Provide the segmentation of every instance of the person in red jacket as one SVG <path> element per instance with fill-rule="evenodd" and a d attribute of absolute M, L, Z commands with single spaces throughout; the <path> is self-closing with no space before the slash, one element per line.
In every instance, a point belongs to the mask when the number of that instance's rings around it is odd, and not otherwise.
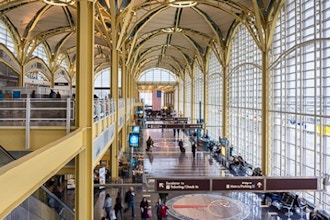
<path fill-rule="evenodd" d="M 162 219 L 166 219 L 167 215 L 167 210 L 169 209 L 167 205 L 166 207 L 165 203 L 164 206 L 163 204 L 160 211 Z"/>

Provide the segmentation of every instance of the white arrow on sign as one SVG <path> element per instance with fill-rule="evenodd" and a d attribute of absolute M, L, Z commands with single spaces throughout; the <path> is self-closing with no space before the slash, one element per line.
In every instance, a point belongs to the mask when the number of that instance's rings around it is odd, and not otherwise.
<path fill-rule="evenodd" d="M 258 188 L 261 188 L 262 184 L 263 183 L 259 182 L 257 184 Z"/>
<path fill-rule="evenodd" d="M 164 183 L 159 183 L 159 188 L 164 188 Z"/>

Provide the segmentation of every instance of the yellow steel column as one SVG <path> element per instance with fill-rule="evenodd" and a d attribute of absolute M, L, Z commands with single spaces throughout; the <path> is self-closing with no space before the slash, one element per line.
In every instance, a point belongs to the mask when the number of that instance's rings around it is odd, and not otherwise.
<path fill-rule="evenodd" d="M 18 86 L 21 87 L 25 87 L 24 84 L 24 77 L 25 73 L 24 66 L 21 66 L 21 75 L 19 75 L 18 82 Z"/>
<path fill-rule="evenodd" d="M 78 123 L 79 127 L 86 128 L 86 133 L 84 143 L 86 146 L 85 150 L 80 153 L 76 158 L 76 194 L 75 198 L 76 206 L 76 220 L 88 220 L 93 219 L 93 209 L 94 205 L 93 200 L 93 169 L 92 165 L 93 163 L 92 159 L 93 145 L 92 139 L 93 137 L 92 133 L 93 115 L 93 83 L 94 79 L 93 75 L 94 73 L 93 69 L 94 63 L 93 55 L 94 39 L 94 2 L 87 0 L 79 0 L 77 3 L 77 15 L 78 19 L 77 30 L 77 94 L 76 96 L 78 108 Z"/>
<path fill-rule="evenodd" d="M 184 76 L 182 80 L 183 80 L 183 110 L 182 114 L 185 118 L 186 116 L 186 79 L 185 81 L 186 77 L 186 73 L 182 75 Z"/>
<path fill-rule="evenodd" d="M 177 94 L 176 92 L 177 96 L 177 103 L 176 101 L 177 105 L 177 117 L 180 111 L 181 111 L 180 108 L 180 93 L 181 89 L 180 88 L 180 84 L 178 84 L 177 89 Z"/>
<path fill-rule="evenodd" d="M 122 93 L 122 97 L 125 101 L 125 115 L 124 123 L 121 134 L 121 139 L 122 149 L 126 149 L 126 147 L 127 143 L 126 138 L 128 134 L 127 127 L 127 121 L 129 118 L 131 116 L 126 114 L 128 111 L 128 81 L 126 65 L 122 65 L 122 69 L 121 73 L 122 77 L 122 89 L 121 87 Z M 122 51 L 123 51 L 121 55 L 122 63 L 124 64 L 126 63 L 125 59 L 126 55 L 126 50 L 125 46 L 123 46 Z"/>
<path fill-rule="evenodd" d="M 116 48 L 118 40 L 117 23 L 117 17 L 116 6 L 115 1 L 111 0 L 110 2 L 111 24 L 111 37 L 112 41 L 111 60 L 111 98 L 115 100 L 115 108 L 116 106 L 115 119 L 114 140 L 111 146 L 110 152 L 111 158 L 110 156 L 111 164 L 111 173 L 113 178 L 117 178 L 118 176 L 118 135 L 119 129 L 118 131 L 119 108 L 118 75 L 118 51 Z"/>

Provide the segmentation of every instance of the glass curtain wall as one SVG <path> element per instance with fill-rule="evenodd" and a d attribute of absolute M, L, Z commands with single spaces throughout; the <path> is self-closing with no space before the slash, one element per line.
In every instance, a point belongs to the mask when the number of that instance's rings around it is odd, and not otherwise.
<path fill-rule="evenodd" d="M 203 117 L 204 108 L 203 110 L 204 98 L 204 75 L 197 64 L 196 62 L 194 69 L 195 70 L 194 79 L 194 95 L 195 93 L 194 102 L 195 107 L 194 114 L 195 114 L 193 120 L 194 123 L 198 123 L 200 119 L 204 120 Z M 201 101 L 201 105 L 199 104 Z"/>
<path fill-rule="evenodd" d="M 222 134 L 222 82 L 223 84 L 221 74 L 222 74 L 221 67 L 213 51 L 210 55 L 208 78 L 207 77 L 208 83 L 207 81 L 208 89 L 208 117 L 207 124 L 208 134 L 211 139 L 218 140 L 218 137 L 223 135 Z"/>
<path fill-rule="evenodd" d="M 184 84 L 183 80 L 180 79 L 179 84 L 179 88 L 180 88 L 178 96 L 179 96 L 178 110 L 178 114 L 180 115 L 184 114 L 183 110 L 184 110 Z M 176 100 L 177 102 L 177 99 Z"/>
<path fill-rule="evenodd" d="M 110 72 L 110 68 L 106 68 L 108 69 L 101 70 L 97 75 L 97 76 L 94 81 L 94 94 L 98 96 L 100 98 L 108 98 L 110 94 L 110 87 L 111 79 Z"/>
<path fill-rule="evenodd" d="M 238 29 L 234 37 L 231 52 L 228 77 L 229 81 L 228 88 L 229 98 L 228 102 L 229 112 L 229 125 L 228 138 L 232 145 L 234 154 L 240 155 L 251 164 L 258 167 L 261 165 L 261 94 L 261 70 L 260 66 L 261 62 L 261 54 L 256 44 L 245 27 L 242 24 Z"/>
<path fill-rule="evenodd" d="M 11 34 L 5 25 L 1 22 L 0 23 L 0 43 L 4 43 L 2 44 L 5 45 L 7 49 L 11 51 L 15 57 L 17 56 L 17 52 L 14 45 L 13 40 L 11 36 Z"/>
<path fill-rule="evenodd" d="M 188 73 L 189 72 L 186 72 L 185 83 L 185 94 L 186 98 L 185 107 L 186 112 L 185 113 L 185 117 L 187 117 L 191 120 L 189 121 L 192 122 L 191 119 L 191 111 L 192 105 L 191 100 L 192 102 L 192 95 L 191 97 L 192 91 L 191 82 L 192 82 L 191 78 Z"/>
<path fill-rule="evenodd" d="M 330 1 L 317 0 L 313 1 L 298 0 L 296 1 L 287 1 L 285 7 L 282 8 L 280 19 L 278 20 L 273 42 L 272 55 L 274 61 L 271 65 L 273 94 L 273 102 L 271 108 L 273 119 L 272 144 L 272 175 L 281 176 L 323 176 L 330 173 L 330 57 Z M 330 211 L 330 190 L 328 186 L 323 192 L 305 192 L 302 196 L 317 205 L 318 208 Z"/>

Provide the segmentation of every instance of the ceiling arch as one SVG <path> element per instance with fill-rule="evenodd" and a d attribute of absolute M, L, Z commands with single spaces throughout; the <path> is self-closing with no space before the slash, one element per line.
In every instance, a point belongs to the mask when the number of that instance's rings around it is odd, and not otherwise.
<path fill-rule="evenodd" d="M 165 0 L 95 0 L 95 34 L 94 61 L 95 69 L 99 70 L 111 65 L 111 51 L 114 47 L 119 50 L 125 50 L 125 60 L 131 75 L 137 76 L 147 69 L 159 66 L 167 69 L 175 73 L 180 77 L 187 71 L 191 74 L 192 65 L 197 61 L 201 67 L 209 50 L 212 50 L 222 63 L 228 60 L 228 48 L 235 29 L 240 24 L 245 25 L 261 49 L 264 47 L 265 36 L 263 30 L 281 6 L 286 1 L 262 0 L 258 1 L 244 0 L 195 0 L 196 4 L 191 7 L 174 7 L 170 6 L 180 2 Z M 70 69 L 75 69 L 77 37 L 76 33 L 77 17 L 77 0 L 74 5 L 62 6 L 49 5 L 39 0 L 12 0 L 0 2 L 0 18 L 10 29 L 20 52 L 17 59 L 24 64 L 24 53 L 32 46 L 36 47 L 41 43 L 45 44 L 53 58 L 66 56 Z M 117 45 L 112 44 L 111 31 L 118 31 Z M 116 27 L 111 27 L 112 19 L 116 16 Z M 111 15 L 111 11 L 116 11 L 116 15 Z M 118 7 L 115 10 L 111 9 L 112 6 Z"/>

